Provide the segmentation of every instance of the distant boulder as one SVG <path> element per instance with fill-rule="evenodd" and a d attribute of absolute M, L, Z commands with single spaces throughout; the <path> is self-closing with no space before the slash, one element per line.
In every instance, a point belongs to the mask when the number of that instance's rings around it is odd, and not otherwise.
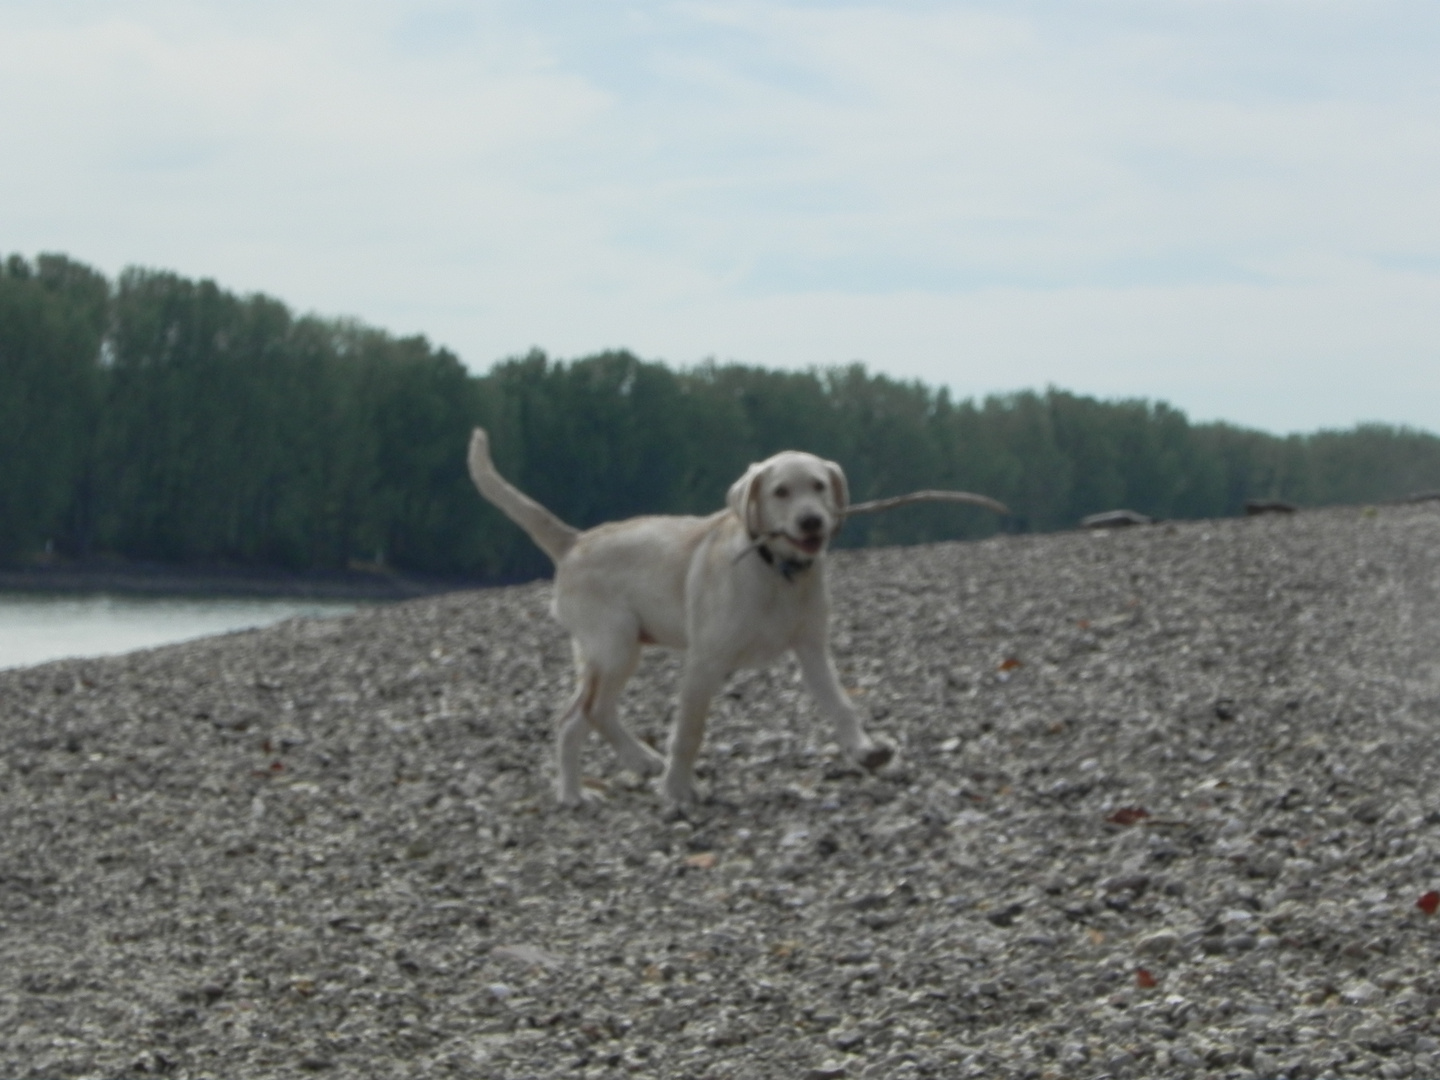
<path fill-rule="evenodd" d="M 1254 516 L 1266 514 L 1293 514 L 1299 509 L 1295 504 L 1276 499 L 1247 499 L 1244 505 L 1247 516 Z"/>
<path fill-rule="evenodd" d="M 1117 509 L 1089 515 L 1081 520 L 1080 527 L 1087 529 L 1100 529 L 1152 524 L 1153 518 L 1129 509 Z"/>

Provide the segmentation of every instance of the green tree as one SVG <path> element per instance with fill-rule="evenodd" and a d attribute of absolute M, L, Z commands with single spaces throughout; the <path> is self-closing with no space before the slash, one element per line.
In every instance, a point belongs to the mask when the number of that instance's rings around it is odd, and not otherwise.
<path fill-rule="evenodd" d="M 83 472 L 100 389 L 100 351 L 107 315 L 108 286 L 103 276 L 60 255 L 41 255 L 34 264 L 13 255 L 0 266 L 0 559 L 14 561 L 64 538 L 65 516 Z"/>

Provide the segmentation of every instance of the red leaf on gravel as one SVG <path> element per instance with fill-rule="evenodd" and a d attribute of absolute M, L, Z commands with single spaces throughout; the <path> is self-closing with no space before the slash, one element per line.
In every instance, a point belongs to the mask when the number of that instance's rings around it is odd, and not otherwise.
<path fill-rule="evenodd" d="M 1007 657 L 998 665 L 998 670 L 1007 672 L 1019 668 L 1023 666 L 1022 661 L 1014 657 Z"/>
<path fill-rule="evenodd" d="M 1148 989 L 1153 988 L 1158 985 L 1158 980 L 1155 975 L 1146 969 L 1142 967 L 1136 969 L 1135 974 L 1137 986 L 1143 989 Z"/>
<path fill-rule="evenodd" d="M 1421 896 L 1415 906 L 1427 915 L 1434 915 L 1440 907 L 1440 891 L 1432 890 Z"/>
<path fill-rule="evenodd" d="M 284 770 L 285 766 L 280 760 L 273 761 L 269 767 L 271 772 L 279 772 Z"/>
<path fill-rule="evenodd" d="M 1116 810 L 1105 819 L 1108 823 L 1124 826 L 1129 826 L 1151 816 L 1144 807 L 1123 807 Z"/>

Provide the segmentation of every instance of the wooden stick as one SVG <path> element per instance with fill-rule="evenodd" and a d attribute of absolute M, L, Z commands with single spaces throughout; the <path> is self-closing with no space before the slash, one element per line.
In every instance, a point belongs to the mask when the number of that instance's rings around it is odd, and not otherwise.
<path fill-rule="evenodd" d="M 852 505 L 846 509 L 845 515 L 850 516 L 859 513 L 872 513 L 920 502 L 948 502 L 963 503 L 980 506 L 1001 515 L 1009 516 L 1010 510 L 1004 504 L 985 496 L 961 491 L 935 490 L 923 490 L 899 496 L 868 501 Z"/>
<path fill-rule="evenodd" d="M 996 500 L 980 495 L 966 492 L 942 490 L 923 490 L 899 496 L 869 501 L 852 505 L 845 510 L 843 516 L 881 511 L 915 503 L 931 501 L 962 503 L 980 506 L 1006 516 L 1010 514 L 1009 508 Z M 732 561 L 737 562 L 746 555 L 760 547 L 768 540 L 784 535 L 783 531 L 774 531 L 756 536 Z"/>

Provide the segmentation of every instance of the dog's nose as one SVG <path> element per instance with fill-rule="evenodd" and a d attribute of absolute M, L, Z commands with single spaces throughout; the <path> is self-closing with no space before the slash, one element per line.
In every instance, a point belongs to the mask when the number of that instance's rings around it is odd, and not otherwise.
<path fill-rule="evenodd" d="M 823 526 L 823 519 L 818 515 L 809 515 L 801 519 L 799 523 L 800 528 L 803 533 L 808 535 L 820 532 Z"/>

